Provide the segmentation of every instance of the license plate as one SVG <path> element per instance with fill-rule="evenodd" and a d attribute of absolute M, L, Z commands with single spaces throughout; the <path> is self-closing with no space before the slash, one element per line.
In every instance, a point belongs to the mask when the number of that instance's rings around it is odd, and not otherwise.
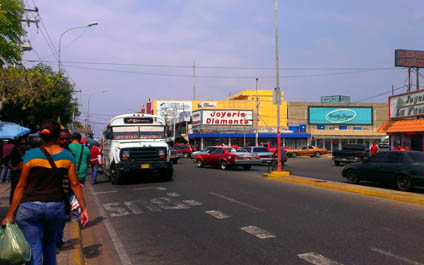
<path fill-rule="evenodd" d="M 175 155 L 171 155 L 171 158 L 175 158 Z"/>
<path fill-rule="evenodd" d="M 144 169 L 149 169 L 150 167 L 150 165 L 148 164 L 141 164 L 141 168 Z"/>

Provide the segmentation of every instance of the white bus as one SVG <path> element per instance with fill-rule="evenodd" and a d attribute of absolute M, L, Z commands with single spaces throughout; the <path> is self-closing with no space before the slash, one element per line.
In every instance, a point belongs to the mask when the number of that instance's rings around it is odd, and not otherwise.
<path fill-rule="evenodd" d="M 142 176 L 151 175 L 169 180 L 173 178 L 173 170 L 172 163 L 170 159 L 170 151 L 166 141 L 166 121 L 161 117 L 153 115 L 138 113 L 120 115 L 115 117 L 110 120 L 103 132 L 104 139 L 103 156 L 103 164 L 105 168 L 105 173 L 111 180 L 113 184 L 120 184 L 124 176 L 128 173 L 135 173 Z"/>

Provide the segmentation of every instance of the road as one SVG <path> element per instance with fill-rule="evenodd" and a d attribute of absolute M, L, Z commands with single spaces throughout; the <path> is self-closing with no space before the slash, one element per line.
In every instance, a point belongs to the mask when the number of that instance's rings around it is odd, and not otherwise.
<path fill-rule="evenodd" d="M 407 264 L 424 265 L 422 247 L 424 232 L 421 228 L 424 218 L 422 207 L 389 200 L 271 180 L 261 177 L 260 170 L 242 171 L 224 171 L 212 168 L 198 168 L 188 159 L 174 166 L 176 177 L 172 182 L 137 182 L 125 185 L 116 186 L 106 182 L 86 188 L 95 199 L 88 206 L 95 208 L 97 203 L 100 215 L 104 215 L 98 222 L 104 229 L 103 240 L 111 239 L 122 264 L 303 264 L 383 264 L 388 265 Z M 296 159 L 295 163 L 303 164 L 308 169 L 319 159 Z M 94 260 L 96 255 L 87 258 L 87 264 L 93 264 L 90 259 Z M 333 168 L 334 172 L 342 168 Z"/>

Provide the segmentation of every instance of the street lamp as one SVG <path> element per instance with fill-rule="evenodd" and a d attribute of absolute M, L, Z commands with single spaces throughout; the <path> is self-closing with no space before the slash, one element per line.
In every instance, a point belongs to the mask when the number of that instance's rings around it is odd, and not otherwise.
<path fill-rule="evenodd" d="M 61 41 L 64 34 L 69 31 L 74 29 L 78 29 L 82 28 L 91 27 L 99 24 L 97 23 L 99 22 L 92 22 L 87 25 L 83 26 L 73 27 L 67 29 L 61 34 L 59 39 L 58 54 L 58 68 L 59 74 L 61 71 Z"/>
<path fill-rule="evenodd" d="M 280 125 L 280 105 L 281 103 L 279 99 L 281 96 L 279 80 L 279 62 L 278 41 L 278 20 L 277 16 L 278 12 L 277 5 L 278 0 L 275 0 L 275 29 L 276 59 L 276 95 L 277 101 L 276 99 L 277 107 L 277 160 L 277 172 L 282 171 L 281 154 L 281 144 Z"/>
<path fill-rule="evenodd" d="M 91 96 L 95 95 L 96 94 L 100 94 L 108 92 L 108 90 L 101 90 L 103 91 L 98 91 L 91 93 L 88 97 L 88 103 L 87 108 L 88 106 L 87 115 L 87 128 L 90 122 L 90 104 Z"/>

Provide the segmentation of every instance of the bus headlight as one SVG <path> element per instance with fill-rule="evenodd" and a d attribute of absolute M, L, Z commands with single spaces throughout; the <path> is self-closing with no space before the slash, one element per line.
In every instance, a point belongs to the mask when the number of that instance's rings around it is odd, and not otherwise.
<path fill-rule="evenodd" d="M 122 158 L 123 160 L 127 160 L 129 158 L 130 154 L 130 152 L 128 151 L 122 151 Z"/>
<path fill-rule="evenodd" d="M 165 156 L 165 152 L 162 148 L 160 151 L 159 149 L 158 155 L 161 156 Z"/>

